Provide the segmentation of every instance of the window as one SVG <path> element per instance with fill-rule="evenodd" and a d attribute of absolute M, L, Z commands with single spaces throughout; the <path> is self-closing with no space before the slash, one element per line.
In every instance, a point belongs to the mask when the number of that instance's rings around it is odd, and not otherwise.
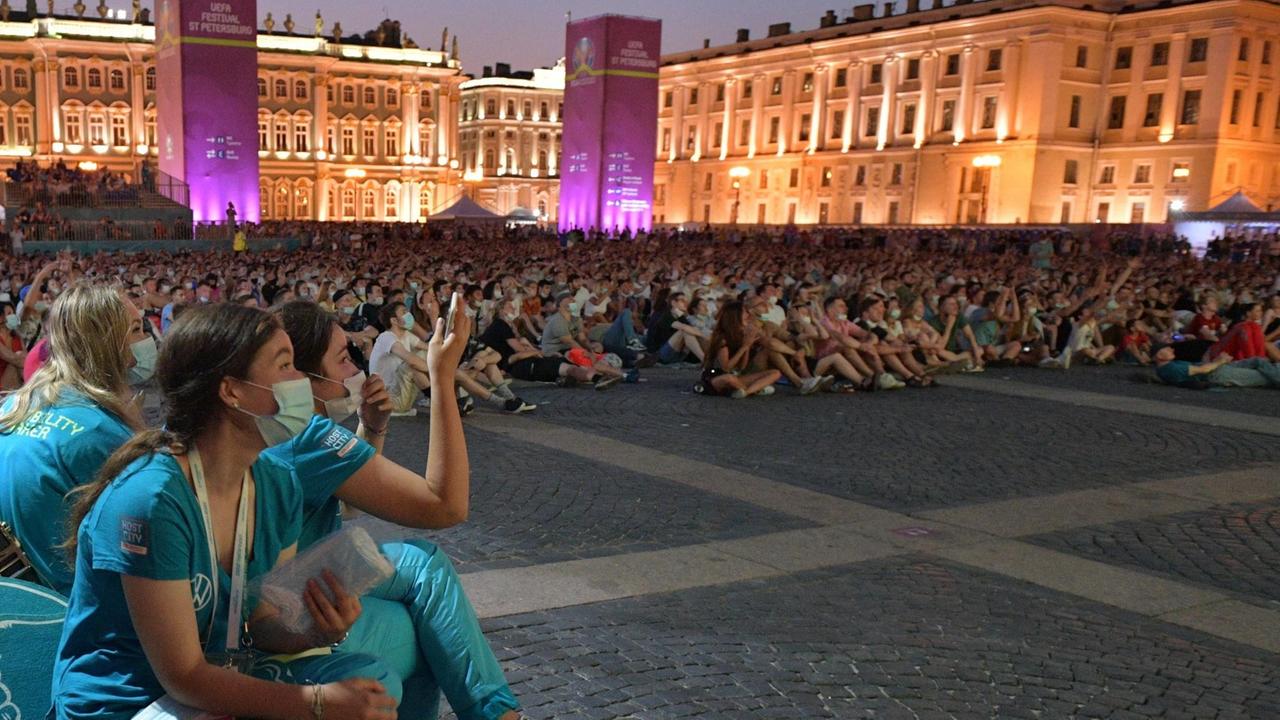
<path fill-rule="evenodd" d="M 294 83 L 294 99 L 300 101 L 307 101 L 309 92 L 308 89 L 308 83 L 304 80 L 296 80 Z"/>
<path fill-rule="evenodd" d="M 711 172 L 707 172 L 704 177 L 703 191 L 710 192 L 713 186 L 713 175 Z"/>
<path fill-rule="evenodd" d="M 798 134 L 800 142 L 807 142 L 810 138 L 810 131 L 812 120 L 812 116 L 806 113 L 801 116 Z"/>
<path fill-rule="evenodd" d="M 668 91 L 664 93 L 663 104 L 663 108 L 671 108 L 673 104 L 673 91 Z"/>
<path fill-rule="evenodd" d="M 1071 185 L 1077 184 L 1078 178 L 1078 161 L 1073 159 L 1069 159 L 1065 161 L 1064 168 L 1063 183 Z"/>
<path fill-rule="evenodd" d="M 376 191 L 371 187 L 366 187 L 361 194 L 362 200 L 362 217 L 367 218 L 371 218 L 375 216 L 376 210 L 377 198 Z"/>
<path fill-rule="evenodd" d="M 342 103 L 346 105 L 355 105 L 355 91 L 354 86 L 348 84 L 342 86 L 341 95 Z"/>
<path fill-rule="evenodd" d="M 497 115 L 497 105 L 495 99 L 490 98 L 486 101 L 485 108 L 485 112 L 486 116 L 493 117 Z"/>
<path fill-rule="evenodd" d="M 945 131 L 953 128 L 954 122 L 956 103 L 957 102 L 953 99 L 943 101 L 941 109 L 941 129 Z"/>
<path fill-rule="evenodd" d="M 1082 97 L 1078 95 L 1072 95 L 1071 97 L 1068 124 L 1068 128 L 1079 128 L 1082 102 Z"/>
<path fill-rule="evenodd" d="M 1103 202 L 1098 205 L 1096 218 L 1097 222 L 1105 223 L 1109 221 L 1110 203 L 1108 202 Z"/>
<path fill-rule="evenodd" d="M 833 112 L 833 118 L 831 126 L 830 135 L 831 139 L 838 139 L 843 137 L 843 129 L 845 117 L 844 111 L 837 110 Z"/>
<path fill-rule="evenodd" d="M 1189 162 L 1182 161 L 1172 163 L 1171 172 L 1171 183 L 1186 183 L 1190 175 L 1190 169 Z"/>
<path fill-rule="evenodd" d="M 1149 184 L 1151 181 L 1151 165 L 1147 163 L 1140 163 L 1135 166 L 1134 179 L 1134 184 Z"/>
<path fill-rule="evenodd" d="M 99 146 L 103 146 L 107 143 L 105 118 L 99 114 L 91 114 L 88 119 L 88 140 L 90 145 Z"/>
<path fill-rule="evenodd" d="M 362 130 L 362 151 L 364 156 L 369 157 L 374 157 L 377 151 L 376 146 L 376 129 L 371 125 L 366 125 Z"/>
<path fill-rule="evenodd" d="M 1280 105 L 1278 105 L 1276 114 L 1274 124 L 1275 129 L 1280 129 Z"/>
<path fill-rule="evenodd" d="M 269 142 L 270 124 L 269 120 L 260 118 L 258 122 L 258 151 L 265 151 L 269 150 L 270 146 Z"/>
<path fill-rule="evenodd" d="M 389 159 L 394 159 L 399 157 L 400 153 L 399 132 L 397 127 L 388 127 L 384 129 L 384 156 Z"/>
<path fill-rule="evenodd" d="M 111 116 L 110 120 L 111 132 L 111 144 L 116 147 L 126 147 L 129 145 L 128 128 L 128 119 L 126 115 L 118 114 Z"/>
<path fill-rule="evenodd" d="M 891 186 L 900 186 L 903 182 L 903 169 L 904 167 L 902 163 L 895 163 L 891 166 L 890 183 Z"/>
<path fill-rule="evenodd" d="M 757 224 L 762 225 L 766 223 L 767 207 L 765 203 L 759 203 L 757 210 Z"/>
<path fill-rule="evenodd" d="M 1120 96 L 1112 96 L 1108 116 L 1108 129 L 1122 129 L 1124 125 L 1124 119 L 1126 107 L 1126 97 L 1122 95 Z"/>
<path fill-rule="evenodd" d="M 906 80 L 915 80 L 919 78 L 920 68 L 920 62 L 919 58 L 912 58 L 907 61 Z"/>
<path fill-rule="evenodd" d="M 901 132 L 904 135 L 910 134 L 914 132 L 916 117 L 916 106 L 913 102 L 903 105 Z"/>
<path fill-rule="evenodd" d="M 1114 184 L 1115 173 L 1116 167 L 1113 165 L 1106 165 L 1101 168 L 1099 180 L 1099 184 L 1106 185 Z"/>
<path fill-rule="evenodd" d="M 103 77 L 101 69 L 95 68 L 89 68 L 86 73 L 86 85 L 88 89 L 101 89 L 103 86 Z"/>
<path fill-rule="evenodd" d="M 72 89 L 79 87 L 79 69 L 73 66 L 69 66 L 64 69 L 63 76 L 63 83 L 65 88 Z"/>
<path fill-rule="evenodd" d="M 864 136 L 869 137 L 874 137 L 878 135 L 879 125 L 879 118 L 880 112 L 879 107 L 871 107 L 867 109 L 866 124 L 864 132 Z"/>
<path fill-rule="evenodd" d="M 863 203 L 859 201 L 854 203 L 852 220 L 853 224 L 862 224 L 863 208 Z"/>
<path fill-rule="evenodd" d="M 398 89 L 389 87 L 385 89 L 385 105 L 390 108 L 395 108 L 399 106 L 399 93 Z"/>
<path fill-rule="evenodd" d="M 1239 116 L 1242 99 L 1242 90 L 1233 90 L 1230 111 L 1229 122 L 1234 125 L 1239 124 Z"/>
<path fill-rule="evenodd" d="M 1180 116 L 1180 124 L 1187 125 L 1193 125 L 1198 123 L 1200 110 L 1201 90 L 1186 90 L 1184 93 Z"/>
<path fill-rule="evenodd" d="M 1255 99 L 1255 104 L 1252 123 L 1253 127 L 1261 127 L 1261 122 L 1265 93 L 1261 92 L 1257 92 Z"/>
<path fill-rule="evenodd" d="M 775 77 L 772 82 L 771 95 L 776 96 L 781 95 L 783 90 L 783 81 L 781 77 Z"/>
<path fill-rule="evenodd" d="M 1238 52 L 1237 57 L 1238 61 L 1247 61 L 1249 54 L 1249 38 L 1241 38 L 1238 47 Z"/>
<path fill-rule="evenodd" d="M 832 184 L 833 170 L 829 167 L 823 167 L 821 170 L 821 174 L 820 187 L 830 187 Z"/>
<path fill-rule="evenodd" d="M 376 105 L 376 88 L 370 85 L 363 86 L 363 104 L 367 106 L 372 106 Z"/>
<path fill-rule="evenodd" d="M 825 202 L 819 204 L 819 215 L 818 222 L 823 225 L 827 224 L 829 220 L 829 204 Z"/>
<path fill-rule="evenodd" d="M 869 84 L 875 85 L 882 83 L 883 67 L 883 63 L 875 63 L 870 66 L 870 75 Z"/>
<path fill-rule="evenodd" d="M 789 203 L 787 207 L 787 224 L 794 224 L 796 215 L 797 205 L 796 203 Z"/>
<path fill-rule="evenodd" d="M 1127 46 L 1117 48 L 1114 65 L 1114 69 L 1119 70 L 1130 69 L 1132 61 L 1132 47 Z"/>
<path fill-rule="evenodd" d="M 751 121 L 748 119 L 741 120 L 740 129 L 739 145 L 744 147 L 749 146 L 751 139 Z"/>
<path fill-rule="evenodd" d="M 1269 65 L 1271 61 L 1271 52 L 1272 44 L 1270 40 L 1264 41 L 1261 58 L 1261 63 L 1265 65 Z"/>
<path fill-rule="evenodd" d="M 355 156 L 355 128 L 348 126 L 342 128 L 342 154 L 346 156 Z"/>
<path fill-rule="evenodd" d="M 1164 66 L 1168 64 L 1169 50 L 1170 46 L 1168 42 L 1158 42 L 1152 45 L 1150 66 Z"/>
<path fill-rule="evenodd" d="M 743 83 L 742 96 L 743 99 L 751 99 L 753 96 L 754 81 L 748 81 Z"/>
<path fill-rule="evenodd" d="M 719 148 L 721 139 L 723 136 L 724 126 L 724 122 L 717 122 L 714 127 L 714 131 L 710 139 L 710 147 L 715 148 Z"/>
<path fill-rule="evenodd" d="M 768 140 L 769 143 L 774 144 L 778 143 L 780 124 L 780 119 L 777 117 L 772 117 L 770 121 Z"/>
<path fill-rule="evenodd" d="M 259 77 L 257 80 L 257 91 L 259 99 L 268 97 L 268 85 L 266 79 Z"/>
<path fill-rule="evenodd" d="M 761 170 L 759 174 L 759 180 L 758 184 L 760 189 L 768 189 L 769 185 L 769 176 L 767 170 Z"/>
<path fill-rule="evenodd" d="M 958 53 L 947 54 L 945 61 L 945 76 L 953 76 L 959 74 L 960 56 Z"/>
<path fill-rule="evenodd" d="M 789 188 L 797 188 L 799 185 L 799 168 L 791 168 L 789 176 Z"/>
<path fill-rule="evenodd" d="M 33 145 L 32 116 L 25 114 L 21 114 L 15 113 L 15 145 L 21 147 Z"/>
<path fill-rule="evenodd" d="M 295 152 L 308 152 L 309 148 L 309 123 L 304 120 L 294 122 L 294 148 Z"/>
<path fill-rule="evenodd" d="M 325 87 L 325 94 L 327 102 L 331 103 L 335 103 L 335 87 L 333 83 L 328 83 Z M 464 105 L 464 114 L 465 112 L 465 103 Z"/>
<path fill-rule="evenodd" d="M 836 70 L 834 80 L 834 86 L 838 88 L 846 87 L 847 83 L 847 68 L 840 68 Z"/>
<path fill-rule="evenodd" d="M 337 132 L 334 121 L 330 117 L 330 121 L 326 129 L 324 142 L 325 142 L 325 151 L 331 155 L 335 153 Z"/>
<path fill-rule="evenodd" d="M 1140 224 L 1144 222 L 1145 216 L 1145 202 L 1133 202 L 1131 206 L 1131 213 L 1130 222 L 1136 224 Z"/>
<path fill-rule="evenodd" d="M 1072 205 L 1070 201 L 1064 201 L 1061 206 L 1060 215 L 1060 224 L 1069 224 L 1071 221 L 1071 215 Z"/>
<path fill-rule="evenodd" d="M 1163 103 L 1163 93 L 1152 93 L 1147 95 L 1143 123 L 1143 127 L 1154 127 L 1158 125 Z"/>
<path fill-rule="evenodd" d="M 515 101 L 511 99 L 508 99 L 505 107 L 505 113 L 506 117 L 515 117 L 516 113 L 516 108 Z M 696 99 L 696 89 L 693 93 L 694 98 Z"/>
<path fill-rule="evenodd" d="M 866 165 L 858 165 L 855 170 L 855 178 L 854 185 L 857 187 L 864 187 L 866 183 Z"/>
<path fill-rule="evenodd" d="M 1188 59 L 1188 62 L 1202 62 L 1207 59 L 1208 38 L 1193 38 L 1190 43 Z"/>
<path fill-rule="evenodd" d="M 991 129 L 995 126 L 998 103 L 998 98 L 995 96 L 989 96 L 984 98 L 983 103 L 981 126 L 982 129 Z"/>
<path fill-rule="evenodd" d="M 887 224 L 897 224 L 899 221 L 899 209 L 900 205 L 898 201 L 891 201 L 888 203 Z"/>
<path fill-rule="evenodd" d="M 1002 66 L 1002 49 L 989 49 L 987 56 L 986 71 L 991 72 L 1000 70 Z"/>
<path fill-rule="evenodd" d="M 276 79 L 273 84 L 274 86 L 274 96 L 278 99 L 288 99 L 288 82 L 283 79 Z"/>
<path fill-rule="evenodd" d="M 1087 68 L 1088 62 L 1088 48 L 1082 45 L 1077 47 L 1075 66 L 1078 68 Z"/>
<path fill-rule="evenodd" d="M 125 75 L 123 71 L 118 69 L 112 69 L 109 74 L 109 86 L 112 91 L 121 91 L 125 90 Z"/>
<path fill-rule="evenodd" d="M 802 86 L 802 92 L 809 93 L 813 91 L 814 87 L 814 74 L 811 72 L 807 72 L 803 75 Z"/>
<path fill-rule="evenodd" d="M 22 68 L 16 68 L 13 72 L 13 86 L 15 90 L 27 90 L 29 87 L 29 77 L 26 69 Z"/>
<path fill-rule="evenodd" d="M 289 140 L 288 124 L 282 120 L 277 120 L 274 124 L 274 140 L 275 142 L 274 149 L 279 152 L 288 151 L 288 138 Z"/>
<path fill-rule="evenodd" d="M 662 152 L 668 152 L 671 147 L 671 129 L 667 128 L 664 128 L 662 138 L 662 143 L 661 148 Z"/>
<path fill-rule="evenodd" d="M 540 103 L 539 108 L 539 118 L 543 121 L 548 121 L 549 117 L 549 108 L 548 103 L 544 101 Z"/>

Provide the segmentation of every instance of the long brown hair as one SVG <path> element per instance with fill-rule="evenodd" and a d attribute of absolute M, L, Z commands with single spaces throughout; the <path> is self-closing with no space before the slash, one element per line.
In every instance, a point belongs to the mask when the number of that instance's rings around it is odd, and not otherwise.
<path fill-rule="evenodd" d="M 12 432 L 38 410 L 59 403 L 67 392 L 77 393 L 116 416 L 137 431 L 142 427 L 141 417 L 121 399 L 121 390 L 128 387 L 128 340 L 131 330 L 131 321 L 122 294 L 118 288 L 81 282 L 74 285 L 53 303 L 44 326 L 47 336 L 49 355 L 47 362 L 13 396 L 12 406 L 0 416 L 0 433 Z"/>
<path fill-rule="evenodd" d="M 156 375 L 166 403 L 164 429 L 142 431 L 111 455 L 91 482 L 74 489 L 67 497 L 74 502 L 69 517 L 67 549 L 74 558 L 78 527 L 107 485 L 136 460 L 162 450 L 180 454 L 201 434 L 216 423 L 225 411 L 219 396 L 222 380 L 226 377 L 245 378 L 256 354 L 282 326 L 276 316 L 259 309 L 227 303 L 192 307 L 172 324 L 158 359 Z"/>
<path fill-rule="evenodd" d="M 738 351 L 745 341 L 744 336 L 743 320 L 744 304 L 739 300 L 733 300 L 726 303 L 720 308 L 714 330 L 704 357 L 703 369 L 712 369 L 721 348 L 727 348 L 731 354 Z"/>

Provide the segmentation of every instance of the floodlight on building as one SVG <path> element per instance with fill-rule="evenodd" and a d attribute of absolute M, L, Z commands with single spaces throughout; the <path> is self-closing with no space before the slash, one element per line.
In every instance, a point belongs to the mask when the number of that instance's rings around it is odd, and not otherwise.
<path fill-rule="evenodd" d="M 1190 171 L 1189 167 L 1175 167 L 1172 171 L 1172 177 L 1180 179 L 1184 179 L 1190 176 Z"/>
<path fill-rule="evenodd" d="M 323 161 L 327 160 L 328 156 L 327 152 L 323 150 L 318 150 L 315 155 L 317 160 Z"/>
<path fill-rule="evenodd" d="M 980 155 L 973 158 L 971 162 L 974 167 L 981 168 L 992 168 L 999 167 L 1002 163 L 1001 157 L 997 155 Z"/>
<path fill-rule="evenodd" d="M 149 149 L 148 145 L 144 143 L 139 143 L 136 147 L 137 154 L 141 155 L 145 155 L 148 153 Z"/>
<path fill-rule="evenodd" d="M 1170 204 L 1170 209 L 1175 212 L 1181 212 L 1185 209 L 1186 205 L 1184 200 L 1180 198 L 1173 200 Z"/>
<path fill-rule="evenodd" d="M 82 171 L 91 172 L 96 171 L 99 167 L 98 163 L 91 161 L 87 160 L 79 163 L 77 167 Z"/>
<path fill-rule="evenodd" d="M 364 178 L 367 174 L 365 170 L 361 168 L 349 168 L 344 171 L 344 176 L 348 178 Z"/>
<path fill-rule="evenodd" d="M 744 166 L 735 166 L 729 169 L 729 177 L 737 179 L 744 178 L 750 176 L 750 169 Z"/>

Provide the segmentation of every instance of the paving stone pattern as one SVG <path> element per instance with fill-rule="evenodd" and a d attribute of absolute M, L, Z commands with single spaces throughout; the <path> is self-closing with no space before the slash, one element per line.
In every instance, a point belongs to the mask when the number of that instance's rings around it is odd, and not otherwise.
<path fill-rule="evenodd" d="M 368 519 L 363 521 L 380 540 L 411 536 L 425 537 L 444 547 L 462 572 L 659 549 L 807 527 L 811 523 L 747 503 L 725 499 L 675 483 L 469 427 L 466 431 L 471 465 L 471 514 L 467 524 L 444 531 L 409 531 Z M 385 450 L 389 457 L 415 469 L 424 465 L 425 419 L 399 420 L 401 431 Z"/>
<path fill-rule="evenodd" d="M 651 380 L 638 386 L 622 386 L 603 394 L 587 390 L 522 389 L 530 399 L 551 401 L 537 410 L 536 418 L 898 511 L 923 510 L 1209 472 L 1280 460 L 1280 444 L 1268 436 L 1214 430 L 1204 426 L 956 388 L 879 392 L 865 395 L 796 397 L 786 388 L 773 397 L 736 400 L 698 396 L 688 391 L 694 377 L 690 371 L 656 370 L 644 373 Z"/>
<path fill-rule="evenodd" d="M 502 618 L 484 623 L 516 693 L 531 718 L 974 718 L 1280 718 L 1280 664 L 1275 656 L 1121 611 L 964 567 L 909 556 L 772 579 Z"/>
<path fill-rule="evenodd" d="M 1101 561 L 1151 572 L 1178 580 L 1210 586 L 1240 594 L 1243 599 L 1280 610 L 1280 499 L 1262 503 L 1240 504 L 1138 521 L 1125 522 L 1042 535 L 1023 539 L 1041 546 Z"/>

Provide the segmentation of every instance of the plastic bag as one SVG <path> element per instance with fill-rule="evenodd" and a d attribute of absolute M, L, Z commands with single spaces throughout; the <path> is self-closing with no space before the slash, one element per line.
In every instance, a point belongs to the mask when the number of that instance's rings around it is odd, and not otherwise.
<path fill-rule="evenodd" d="M 233 720 L 230 716 L 214 714 L 188 707 L 179 703 L 167 694 L 134 715 L 132 720 Z"/>
<path fill-rule="evenodd" d="M 307 580 L 321 578 L 322 571 L 327 569 L 337 576 L 348 592 L 354 595 L 362 595 L 393 575 L 395 570 L 365 529 L 354 525 L 348 525 L 318 542 L 286 563 L 259 577 L 251 584 L 251 592 L 263 602 L 268 602 L 279 611 L 278 620 L 285 629 L 296 634 L 304 634 L 311 630 L 313 621 L 303 598 Z M 329 595 L 327 585 L 320 580 L 321 588 Z"/>

